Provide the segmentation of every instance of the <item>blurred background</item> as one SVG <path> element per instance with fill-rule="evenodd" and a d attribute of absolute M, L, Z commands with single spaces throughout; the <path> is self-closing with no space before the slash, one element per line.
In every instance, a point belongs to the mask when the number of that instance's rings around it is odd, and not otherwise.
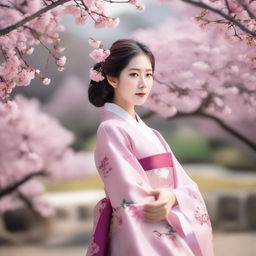
<path fill-rule="evenodd" d="M 109 15 L 120 17 L 121 22 L 117 28 L 96 30 L 91 22 L 85 26 L 78 26 L 71 16 L 64 17 L 65 31 L 61 33 L 62 42 L 67 60 L 64 72 L 57 72 L 44 48 L 37 46 L 34 54 L 29 57 L 31 63 L 35 63 L 41 71 L 51 78 L 50 86 L 44 86 L 39 79 L 33 80 L 31 85 L 25 88 L 15 87 L 14 95 L 23 95 L 27 100 L 36 99 L 40 102 L 40 110 L 59 120 L 61 125 L 76 135 L 72 145 L 73 149 L 87 152 L 89 175 L 83 178 L 61 181 L 51 181 L 39 178 L 45 187 L 45 199 L 54 207 L 54 214 L 47 216 L 42 216 L 24 204 L 17 203 L 15 209 L 5 211 L 0 218 L 0 256 L 61 255 L 84 255 L 90 238 L 92 226 L 92 210 L 97 201 L 104 197 L 103 186 L 93 163 L 93 151 L 95 147 L 95 141 L 96 131 L 99 124 L 99 116 L 100 110 L 91 105 L 87 98 L 88 80 L 88 72 L 94 62 L 87 56 L 92 50 L 87 41 L 90 37 L 101 40 L 108 49 L 112 42 L 120 38 L 129 37 L 137 30 L 157 27 L 168 18 L 179 19 L 170 6 L 158 5 L 148 1 L 145 11 L 139 14 L 133 6 L 124 5 L 110 6 Z M 149 109 L 145 106 L 135 109 L 149 126 L 160 131 L 190 176 L 198 183 L 206 202 L 214 230 L 214 239 L 215 255 L 251 256 L 256 255 L 256 164 L 255 152 L 224 130 L 214 121 L 198 117 L 174 118 L 167 119 L 158 114 L 148 115 Z M 255 122 L 248 126 L 244 120 L 234 124 L 253 140 L 255 139 Z"/>

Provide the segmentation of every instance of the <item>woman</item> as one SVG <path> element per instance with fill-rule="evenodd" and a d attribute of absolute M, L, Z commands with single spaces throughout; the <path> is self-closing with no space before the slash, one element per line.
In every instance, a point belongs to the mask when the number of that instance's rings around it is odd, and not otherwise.
<path fill-rule="evenodd" d="M 141 119 L 135 111 L 134 106 L 144 104 L 152 88 L 155 62 L 152 52 L 143 44 L 134 40 L 123 39 L 115 42 L 110 49 L 110 55 L 103 61 L 96 64 L 93 69 L 100 76 L 91 81 L 88 94 L 90 102 L 97 107 L 104 107 L 101 113 L 101 122 L 97 131 L 97 141 L 95 153 L 95 162 L 100 175 L 104 183 L 106 197 L 97 204 L 94 211 L 94 224 L 93 235 L 87 251 L 87 256 L 95 255 L 116 256 L 184 256 L 213 256 L 211 225 L 204 202 L 196 184 L 190 179 L 176 159 L 167 143 L 159 132 L 147 126 Z"/>

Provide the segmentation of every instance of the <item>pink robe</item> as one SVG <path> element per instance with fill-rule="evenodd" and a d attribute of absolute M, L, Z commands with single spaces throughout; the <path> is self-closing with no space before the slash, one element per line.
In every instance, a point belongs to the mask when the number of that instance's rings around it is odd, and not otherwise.
<path fill-rule="evenodd" d="M 106 103 L 101 114 L 101 123 L 97 131 L 97 141 L 95 153 L 95 163 L 105 186 L 106 197 L 97 204 L 94 210 L 94 223 L 93 234 L 87 252 L 87 256 L 172 256 L 213 256 L 212 235 L 212 228 L 205 204 L 196 183 L 191 180 L 176 159 L 169 146 L 159 132 L 149 127 L 136 115 L 138 122 L 122 108 L 112 103 Z M 168 217 L 163 221 L 151 223 L 143 221 L 142 210 L 144 205 L 156 199 L 147 192 L 156 188 L 168 188 L 174 191 L 178 204 L 170 210 Z"/>

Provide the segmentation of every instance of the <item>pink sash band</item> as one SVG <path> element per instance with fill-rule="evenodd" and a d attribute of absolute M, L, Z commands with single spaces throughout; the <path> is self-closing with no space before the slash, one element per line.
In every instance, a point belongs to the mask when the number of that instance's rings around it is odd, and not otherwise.
<path fill-rule="evenodd" d="M 149 156 L 144 158 L 138 159 L 139 162 L 145 171 L 147 171 L 153 169 L 161 168 L 166 167 L 173 167 L 173 164 L 171 154 L 170 152 L 165 152 L 167 153 L 162 153 L 154 155 Z"/>
<path fill-rule="evenodd" d="M 109 198 L 105 197 L 98 202 L 98 204 L 102 202 L 104 204 L 104 208 L 101 211 L 99 219 L 97 223 L 96 229 L 95 229 L 93 237 L 93 243 L 94 243 L 98 246 L 100 246 L 98 248 L 93 255 L 98 256 L 107 256 L 108 248 L 109 245 L 108 240 L 112 215 L 113 210 L 110 202 Z"/>

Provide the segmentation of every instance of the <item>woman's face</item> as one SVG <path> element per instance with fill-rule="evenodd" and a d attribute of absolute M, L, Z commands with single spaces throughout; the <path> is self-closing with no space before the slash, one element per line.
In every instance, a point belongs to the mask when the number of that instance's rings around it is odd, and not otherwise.
<path fill-rule="evenodd" d="M 135 105 L 142 105 L 146 100 L 151 90 L 153 83 L 153 76 L 152 78 L 153 73 L 151 64 L 150 60 L 148 56 L 144 54 L 139 54 L 132 58 L 129 63 L 127 67 L 121 71 L 119 78 L 112 78 L 114 83 L 113 85 L 115 89 L 115 94 L 113 102 L 119 105 L 125 109 L 129 110 L 133 109 Z"/>

